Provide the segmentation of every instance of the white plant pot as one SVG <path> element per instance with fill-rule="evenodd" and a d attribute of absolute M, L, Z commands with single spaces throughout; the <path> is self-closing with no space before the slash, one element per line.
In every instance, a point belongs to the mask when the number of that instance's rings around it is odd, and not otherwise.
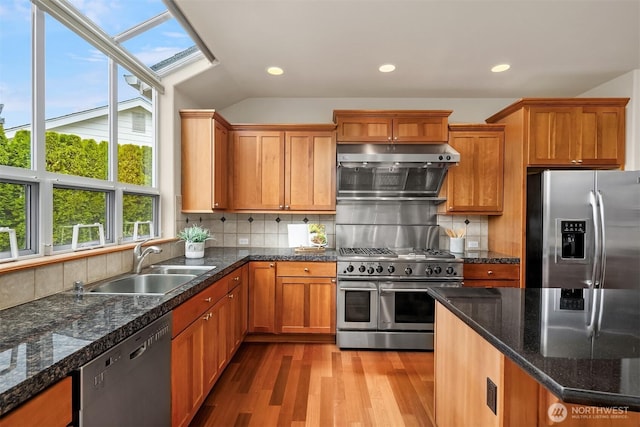
<path fill-rule="evenodd" d="M 205 242 L 185 242 L 185 258 L 203 258 L 205 249 Z"/>

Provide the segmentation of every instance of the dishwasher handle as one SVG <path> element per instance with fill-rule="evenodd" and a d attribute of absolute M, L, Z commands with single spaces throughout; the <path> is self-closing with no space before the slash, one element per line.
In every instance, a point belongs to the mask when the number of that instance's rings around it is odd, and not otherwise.
<path fill-rule="evenodd" d="M 141 356 L 147 349 L 147 341 L 140 346 L 132 352 L 130 354 L 128 359 L 133 360 Z"/>

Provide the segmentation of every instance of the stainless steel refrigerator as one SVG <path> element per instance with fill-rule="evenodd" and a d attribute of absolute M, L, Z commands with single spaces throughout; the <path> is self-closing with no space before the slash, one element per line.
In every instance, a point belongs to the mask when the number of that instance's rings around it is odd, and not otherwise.
<path fill-rule="evenodd" d="M 526 276 L 526 287 L 588 288 L 599 289 L 640 289 L 640 171 L 564 171 L 544 171 L 528 175 L 527 183 Z"/>

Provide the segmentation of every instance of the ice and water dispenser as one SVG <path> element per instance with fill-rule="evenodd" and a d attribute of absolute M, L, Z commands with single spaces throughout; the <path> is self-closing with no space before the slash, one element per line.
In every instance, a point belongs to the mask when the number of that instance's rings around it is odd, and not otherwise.
<path fill-rule="evenodd" d="M 585 220 L 560 220 L 561 250 L 560 258 L 563 260 L 584 260 L 585 256 L 586 228 L 587 224 Z"/>

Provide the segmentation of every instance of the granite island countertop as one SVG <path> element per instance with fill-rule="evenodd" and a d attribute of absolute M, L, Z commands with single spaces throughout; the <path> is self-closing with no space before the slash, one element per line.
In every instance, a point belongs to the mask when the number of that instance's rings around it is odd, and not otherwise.
<path fill-rule="evenodd" d="M 433 297 L 497 349 L 564 402 L 587 405 L 627 407 L 634 411 L 640 411 L 640 290 L 582 290 L 578 297 L 570 295 L 558 288 L 536 289 L 501 288 L 432 288 L 428 291 Z M 596 307 L 599 321 L 592 339 L 586 325 L 591 317 L 591 307 Z M 562 309 L 559 303 L 561 299 L 565 301 Z M 583 296 L 584 306 L 578 303 Z"/>
<path fill-rule="evenodd" d="M 163 296 L 147 295 L 110 295 L 89 293 L 92 284 L 87 284 L 87 290 L 81 295 L 71 292 L 64 292 L 0 311 L 0 415 L 4 414 L 66 376 L 190 298 L 224 276 L 250 261 L 336 261 L 336 251 L 328 249 L 322 253 L 297 253 L 291 248 L 207 248 L 202 259 L 173 258 L 158 264 L 216 266 L 213 270 L 207 272 Z"/>

